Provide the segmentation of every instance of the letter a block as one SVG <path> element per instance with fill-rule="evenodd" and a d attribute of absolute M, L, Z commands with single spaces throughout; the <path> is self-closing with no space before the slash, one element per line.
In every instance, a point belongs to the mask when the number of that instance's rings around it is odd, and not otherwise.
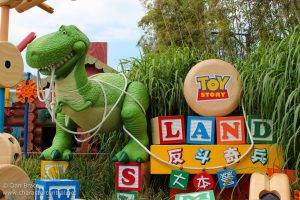
<path fill-rule="evenodd" d="M 215 138 L 215 118 L 213 117 L 206 117 L 192 116 L 188 116 L 187 123 L 187 143 L 190 144 L 214 144 Z"/>
<path fill-rule="evenodd" d="M 248 123 L 250 130 L 251 134 L 253 137 L 254 143 L 258 144 L 273 143 L 274 143 L 273 124 L 272 120 L 262 119 L 261 119 L 258 117 L 252 116 L 248 116 Z M 250 145 L 251 141 L 249 135 L 247 135 L 247 140 Z"/>
<path fill-rule="evenodd" d="M 217 132 L 217 144 L 244 144 L 246 143 L 246 139 L 244 123 L 244 117 L 242 116 L 231 116 L 229 117 L 218 117 L 216 118 Z"/>
<path fill-rule="evenodd" d="M 153 144 L 184 144 L 185 142 L 185 121 L 184 116 L 161 116 L 154 118 L 151 120 L 152 126 L 152 132 Z"/>
<path fill-rule="evenodd" d="M 142 187 L 142 170 L 141 165 L 140 163 L 130 162 L 125 164 L 119 163 L 121 162 L 116 162 L 115 165 L 115 182 L 116 190 L 121 191 L 141 191 Z"/>
<path fill-rule="evenodd" d="M 35 200 L 49 200 L 47 199 L 56 200 L 74 200 L 79 198 L 80 190 L 80 184 L 78 180 L 60 179 L 55 179 L 49 180 L 51 179 L 47 179 L 43 180 L 36 180 L 35 195 Z"/>

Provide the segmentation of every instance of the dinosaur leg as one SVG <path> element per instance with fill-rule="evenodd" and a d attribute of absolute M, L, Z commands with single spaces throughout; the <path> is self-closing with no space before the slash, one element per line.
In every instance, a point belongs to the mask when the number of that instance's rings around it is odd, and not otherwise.
<path fill-rule="evenodd" d="M 64 131 L 58 126 L 56 128 L 56 133 L 52 143 L 52 146 L 41 153 L 40 159 L 51 160 L 70 160 L 72 156 L 72 152 L 71 152 L 73 140 L 73 135 Z M 61 125 L 65 125 L 66 123 L 66 118 L 68 118 L 69 119 L 66 126 L 65 127 L 72 130 L 75 130 L 76 126 L 76 125 L 73 121 L 63 114 L 59 113 L 58 115 L 57 113 L 57 122 L 61 124 Z"/>
<path fill-rule="evenodd" d="M 143 145 L 148 146 L 149 142 L 147 132 L 147 122 L 146 117 L 143 111 L 137 102 L 130 97 L 131 96 L 126 95 L 124 99 L 123 105 L 121 113 L 123 124 L 129 132 L 139 140 Z M 132 139 L 130 139 L 129 143 L 124 147 L 122 151 L 117 154 L 113 159 L 113 161 L 118 161 L 125 162 L 129 161 L 134 162 L 144 162 L 148 160 L 148 154 Z M 145 110 L 147 110 L 149 103 L 149 98 L 147 90 L 143 84 L 138 82 L 132 82 L 128 87 L 127 91 L 137 100 L 138 100 Z"/>

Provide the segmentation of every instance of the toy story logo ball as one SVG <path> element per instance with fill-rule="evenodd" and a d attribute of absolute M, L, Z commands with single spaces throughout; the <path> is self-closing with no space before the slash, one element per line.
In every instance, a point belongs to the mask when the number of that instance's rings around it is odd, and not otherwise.
<path fill-rule="evenodd" d="M 8 42 L 0 42 L 0 87 L 5 88 L 7 88 L 15 86 L 18 82 L 22 80 L 24 68 L 23 61 L 21 54 L 17 47 L 12 44 Z"/>
<path fill-rule="evenodd" d="M 184 95 L 186 100 L 188 104 L 197 114 L 205 116 L 224 116 L 230 113 L 235 110 L 239 103 L 241 92 L 242 85 L 239 73 L 233 65 L 224 61 L 216 59 L 209 59 L 201 62 L 194 66 L 188 73 L 184 82 Z"/>

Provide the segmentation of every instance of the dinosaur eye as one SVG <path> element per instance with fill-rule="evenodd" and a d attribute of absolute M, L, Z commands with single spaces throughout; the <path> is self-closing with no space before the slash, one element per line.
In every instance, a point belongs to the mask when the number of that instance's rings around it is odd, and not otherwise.
<path fill-rule="evenodd" d="M 62 33 L 66 35 L 68 33 L 66 31 L 62 31 L 64 32 Z"/>

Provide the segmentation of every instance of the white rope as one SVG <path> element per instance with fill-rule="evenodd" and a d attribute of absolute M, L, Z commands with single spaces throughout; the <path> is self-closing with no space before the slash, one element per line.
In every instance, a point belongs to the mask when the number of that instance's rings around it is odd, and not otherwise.
<path fill-rule="evenodd" d="M 57 121 L 53 112 L 54 108 L 52 104 L 55 103 L 54 88 L 54 69 L 52 69 L 51 76 L 50 88 L 49 88 L 51 96 L 51 103 L 46 101 L 50 98 L 48 96 L 45 98 L 42 90 L 41 94 L 43 98 L 40 97 L 40 76 L 38 71 L 38 78 L 37 85 L 38 89 L 37 91 L 39 100 L 45 103 L 47 108 L 51 114 L 52 118 L 61 129 L 69 133 L 74 134 L 76 141 L 81 142 L 85 142 L 93 138 L 102 127 L 104 122 L 106 121 L 112 112 L 116 107 L 119 103 L 124 94 L 130 96 L 140 107 L 145 114 L 147 113 L 139 101 L 129 93 L 126 90 L 128 81 L 125 75 L 121 74 L 124 78 L 125 82 L 125 85 L 123 89 L 118 88 L 118 87 L 104 81 L 100 80 L 94 80 L 92 79 L 95 75 L 89 78 L 93 81 L 97 82 L 100 86 L 104 96 L 104 100 L 105 104 L 104 107 L 104 111 L 101 122 L 93 128 L 87 131 L 81 132 L 77 132 L 70 130 L 66 128 Z M 251 134 L 250 129 L 247 122 L 247 117 L 244 106 L 243 101 L 242 102 L 242 106 L 243 114 L 245 121 L 247 132 L 250 138 L 251 144 L 246 152 L 240 157 L 233 162 L 229 164 L 211 167 L 196 167 L 177 165 L 170 163 L 167 161 L 154 154 L 134 136 L 129 132 L 123 124 L 123 129 L 136 143 L 140 145 L 142 149 L 155 159 L 167 165 L 175 167 L 180 169 L 195 170 L 212 170 L 221 169 L 235 165 L 243 159 L 250 153 L 254 146 L 253 136 Z M 119 90 L 122 92 L 114 105 L 107 114 L 107 96 L 102 84 L 105 84 L 109 86 Z M 94 132 L 92 135 L 82 140 L 77 138 L 76 135 L 82 135 L 86 134 Z M 73 92 L 72 90 L 67 92 Z"/>

